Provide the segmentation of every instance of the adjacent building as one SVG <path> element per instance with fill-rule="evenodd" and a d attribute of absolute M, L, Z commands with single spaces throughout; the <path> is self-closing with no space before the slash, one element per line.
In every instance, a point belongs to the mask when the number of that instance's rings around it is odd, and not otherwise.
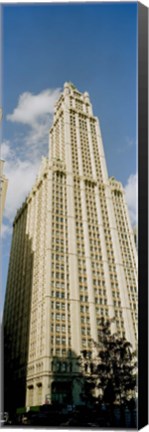
<path fill-rule="evenodd" d="M 7 188 L 8 186 L 8 181 L 4 174 L 3 173 L 4 161 L 2 160 L 0 160 L 0 228 L 2 223 L 2 218 L 5 204 Z"/>
<path fill-rule="evenodd" d="M 6 195 L 8 184 L 8 180 L 3 173 L 4 161 L 5 160 L 0 159 L 0 226 L 1 228 L 3 213 L 5 205 Z M 0 123 L 1 125 L 2 117 L 2 109 L 0 106 Z"/>
<path fill-rule="evenodd" d="M 13 232 L 4 313 L 4 326 L 6 369 L 10 371 L 10 377 L 4 375 L 7 390 L 6 403 L 10 404 L 8 393 L 12 399 L 14 385 L 17 385 L 17 393 L 16 406 L 33 406 L 55 401 L 80 403 L 80 389 L 77 381 L 78 367 L 77 358 L 83 348 L 91 352 L 92 340 L 98 341 L 99 317 L 115 317 L 114 329 L 127 338 L 135 348 L 137 337 L 137 255 L 133 232 L 130 222 L 123 187 L 114 177 L 109 178 L 106 163 L 99 121 L 94 115 L 88 93 L 80 93 L 72 83 L 65 83 L 63 91 L 56 105 L 49 141 L 49 157 L 42 160 L 41 168 L 33 188 L 21 208 L 17 213 L 13 225 Z"/>

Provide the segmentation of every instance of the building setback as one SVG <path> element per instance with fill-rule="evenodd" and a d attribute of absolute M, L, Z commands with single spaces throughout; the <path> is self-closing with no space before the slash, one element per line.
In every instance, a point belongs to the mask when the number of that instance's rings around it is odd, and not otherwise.
<path fill-rule="evenodd" d="M 112 328 L 128 339 L 135 348 L 137 336 L 137 255 L 133 232 L 129 218 L 122 184 L 108 176 L 99 122 L 93 114 L 88 92 L 81 93 L 70 83 L 65 83 L 63 91 L 56 105 L 53 122 L 50 133 L 49 157 L 42 160 L 41 168 L 34 186 L 22 207 L 17 213 L 14 222 L 4 313 L 5 361 L 5 371 L 6 405 L 10 404 L 9 398 L 14 401 L 14 406 L 32 406 L 54 401 L 80 403 L 79 386 L 77 381 L 78 367 L 77 357 L 82 349 L 91 350 L 92 340 L 98 341 L 99 317 L 116 317 Z M 18 385 L 16 400 L 12 396 L 14 385 Z"/>

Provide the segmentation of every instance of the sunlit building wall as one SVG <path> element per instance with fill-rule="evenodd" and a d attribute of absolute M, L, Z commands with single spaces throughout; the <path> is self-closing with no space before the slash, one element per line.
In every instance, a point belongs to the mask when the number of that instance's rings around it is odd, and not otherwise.
<path fill-rule="evenodd" d="M 15 217 L 7 286 L 4 317 L 5 331 L 11 340 L 9 359 L 16 374 L 16 384 L 20 379 L 20 387 L 26 396 L 26 406 L 38 405 L 52 401 L 80 403 L 79 388 L 76 378 L 78 373 L 78 364 L 77 357 L 83 349 L 92 351 L 92 339 L 98 341 L 99 317 L 116 317 L 112 328 L 128 339 L 135 348 L 137 337 L 137 255 L 133 232 L 130 222 L 122 185 L 113 178 L 108 177 L 99 120 L 94 116 L 88 93 L 81 93 L 70 83 L 65 83 L 63 91 L 56 105 L 53 122 L 50 132 L 49 149 L 49 157 L 43 159 L 35 184 L 25 202 Z"/>

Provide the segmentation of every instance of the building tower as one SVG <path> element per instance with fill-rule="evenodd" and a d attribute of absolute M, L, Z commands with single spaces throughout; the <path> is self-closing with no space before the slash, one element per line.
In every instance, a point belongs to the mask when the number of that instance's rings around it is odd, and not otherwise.
<path fill-rule="evenodd" d="M 35 184 L 22 207 L 17 213 L 13 226 L 13 234 L 4 312 L 4 328 L 6 353 L 9 345 L 9 359 L 12 369 L 13 382 L 11 382 L 11 389 L 17 381 L 18 395 L 17 406 L 34 406 L 55 400 L 80 402 L 79 395 L 79 387 L 75 378 L 78 372 L 77 357 L 82 349 L 91 350 L 91 339 L 98 340 L 99 317 L 114 317 L 117 330 L 129 340 L 135 348 L 137 333 L 137 256 L 133 232 L 130 223 L 122 185 L 113 178 L 108 177 L 99 121 L 93 114 L 88 93 L 81 94 L 71 83 L 65 83 L 63 91 L 56 105 L 53 122 L 50 133 L 49 158 L 43 158 L 40 171 Z M 26 392 L 26 403 L 24 399 Z"/>

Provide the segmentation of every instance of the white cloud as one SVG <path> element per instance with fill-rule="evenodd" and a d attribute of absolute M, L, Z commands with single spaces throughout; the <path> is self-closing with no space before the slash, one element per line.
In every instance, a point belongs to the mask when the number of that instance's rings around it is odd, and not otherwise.
<path fill-rule="evenodd" d="M 22 140 L 26 149 L 26 151 L 29 155 L 29 158 L 32 153 L 32 156 L 37 157 L 41 155 L 46 153 L 47 156 L 48 148 L 48 139 L 50 123 L 50 119 L 49 116 L 45 115 L 42 117 L 42 121 L 36 122 L 30 130 L 25 134 L 23 139 Z"/>
<path fill-rule="evenodd" d="M 10 148 L 9 141 L 7 140 L 5 141 L 1 144 L 1 158 L 4 160 L 10 157 Z"/>
<path fill-rule="evenodd" d="M 20 95 L 17 106 L 12 113 L 7 115 L 7 120 L 15 123 L 19 123 L 26 127 L 25 133 L 22 131 L 21 138 L 19 133 L 15 140 L 20 151 L 25 153 L 25 157 L 31 157 L 36 158 L 46 154 L 47 156 L 48 148 L 48 139 L 49 129 L 51 125 L 52 121 L 52 117 L 54 110 L 54 106 L 60 94 L 60 89 L 58 88 L 53 90 L 45 90 L 35 95 L 29 92 L 26 92 Z"/>
<path fill-rule="evenodd" d="M 59 96 L 60 90 L 61 89 L 56 89 L 52 90 L 45 90 L 41 92 L 38 94 L 33 94 L 29 92 L 26 92 L 20 95 L 17 106 L 14 110 L 12 114 L 8 114 L 6 119 L 12 122 L 17 122 L 28 125 L 32 127 L 38 122 L 41 117 L 47 114 L 53 114 L 54 107 L 55 103 Z"/>
<path fill-rule="evenodd" d="M 50 125 L 52 121 L 52 117 L 54 110 L 54 106 L 60 94 L 60 88 L 55 89 L 45 90 L 37 94 L 26 92 L 20 95 L 17 106 L 14 108 L 13 112 L 7 115 L 7 120 L 16 123 L 22 124 L 23 128 L 20 134 L 20 128 L 17 132 L 17 125 L 15 125 L 15 137 L 11 144 L 8 140 L 3 142 L 1 146 L 1 158 L 5 159 L 4 173 L 8 179 L 8 187 L 7 191 L 4 216 L 9 223 L 3 226 L 2 230 L 3 236 L 9 234 L 10 223 L 12 223 L 17 210 L 22 204 L 32 187 L 36 178 L 41 161 L 42 155 L 48 154 L 48 137 Z"/>
<path fill-rule="evenodd" d="M 1 237 L 4 238 L 8 235 L 11 235 L 12 231 L 12 227 L 8 224 L 3 223 L 1 227 Z"/>
<path fill-rule="evenodd" d="M 4 215 L 11 223 L 13 219 L 17 210 L 21 205 L 29 192 L 35 180 L 38 170 L 40 162 L 38 159 L 36 161 L 24 160 L 19 160 L 13 152 L 13 157 L 6 159 L 5 166 L 5 175 L 8 179 L 8 186 L 6 198 L 5 209 Z"/>
<path fill-rule="evenodd" d="M 138 174 L 136 173 L 137 174 L 132 174 L 128 179 L 127 183 L 125 187 L 126 200 L 128 207 L 130 217 L 132 225 L 134 226 L 137 225 L 138 221 Z"/>

